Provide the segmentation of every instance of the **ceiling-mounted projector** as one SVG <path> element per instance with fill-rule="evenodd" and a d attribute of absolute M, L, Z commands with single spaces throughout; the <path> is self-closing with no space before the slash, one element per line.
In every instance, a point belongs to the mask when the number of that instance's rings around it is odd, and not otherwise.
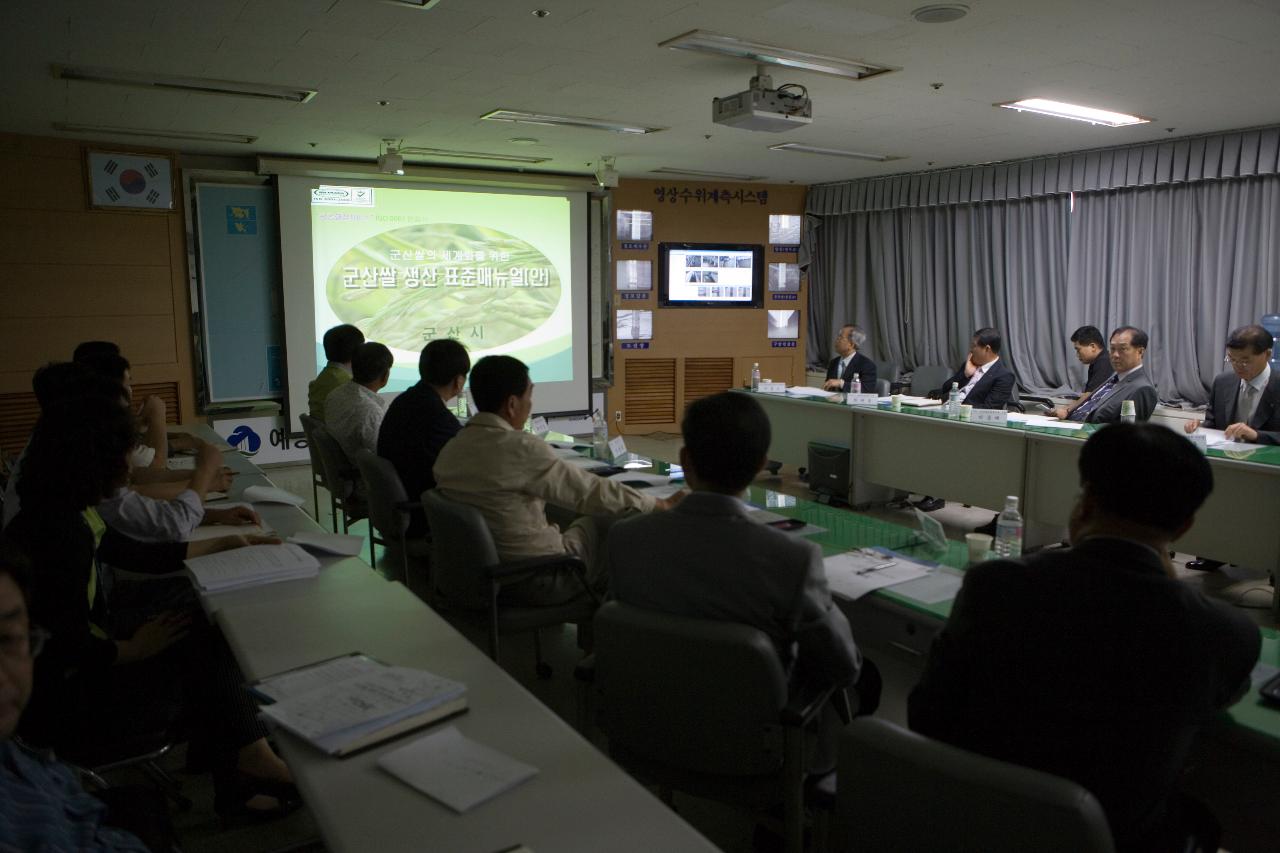
<path fill-rule="evenodd" d="M 755 131 L 783 132 L 812 123 L 812 105 L 805 88 L 797 84 L 785 84 L 777 89 L 771 89 L 772 81 L 761 66 L 750 82 L 748 90 L 729 96 L 713 99 L 712 119 L 714 123 Z"/>

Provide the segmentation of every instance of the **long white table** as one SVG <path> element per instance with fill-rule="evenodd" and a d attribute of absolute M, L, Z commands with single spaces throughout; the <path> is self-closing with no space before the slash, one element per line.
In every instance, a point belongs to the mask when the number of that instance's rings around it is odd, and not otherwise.
<path fill-rule="evenodd" d="M 534 779 L 460 816 L 375 767 L 377 756 L 411 741 L 415 733 L 344 759 L 332 759 L 283 732 L 278 735 L 281 749 L 330 851 L 417 851 L 428 849 L 464 853 L 494 853 L 521 844 L 534 851 L 715 851 L 715 847 L 541 703 L 471 643 L 399 583 L 387 582 L 362 561 L 351 558 L 325 560 L 319 577 L 212 595 L 207 601 L 248 679 L 254 679 L 351 651 L 361 651 L 389 663 L 422 668 L 468 685 L 469 712 L 450 721 L 465 735 L 539 768 Z M 258 505 L 263 520 L 284 537 L 299 530 L 319 530 L 311 519 L 293 507 Z M 248 459 L 228 453 L 228 464 L 238 472 L 230 497 L 235 501 L 247 485 L 270 482 Z M 211 431 L 197 430 L 202 437 L 213 440 Z"/>

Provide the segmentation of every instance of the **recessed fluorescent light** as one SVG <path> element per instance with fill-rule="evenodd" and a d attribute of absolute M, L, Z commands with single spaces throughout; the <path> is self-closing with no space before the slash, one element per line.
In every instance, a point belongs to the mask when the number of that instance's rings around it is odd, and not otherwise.
<path fill-rule="evenodd" d="M 965 17 L 970 9 L 967 5 L 959 3 L 946 3 L 922 6 L 912 11 L 911 15 L 917 22 L 930 24 L 941 23 L 950 23 Z"/>
<path fill-rule="evenodd" d="M 560 126 L 609 131 L 618 133 L 637 134 L 645 134 L 661 131 L 667 129 L 662 127 L 652 127 L 641 125 L 593 118 L 539 113 L 502 109 L 495 109 L 481 116 L 481 120 L 501 121 L 548 126 Z"/>
<path fill-rule="evenodd" d="M 1022 112 L 1028 112 L 1082 121 L 1097 125 L 1116 127 L 1145 123 L 1149 123 L 1152 119 L 1138 116 L 1067 103 L 1038 98 L 1033 98 L 1012 102 L 998 103 L 993 105 Z"/>
<path fill-rule="evenodd" d="M 741 39 L 708 31 L 694 30 L 660 43 L 660 47 L 712 53 L 747 59 L 754 62 L 777 65 L 850 79 L 859 80 L 898 69 L 890 67 L 837 57 L 794 50 Z"/>
<path fill-rule="evenodd" d="M 441 0 L 382 0 L 392 5 L 405 6 L 419 10 L 429 10 L 438 4 Z"/>
<path fill-rule="evenodd" d="M 657 169 L 650 170 L 651 174 L 671 175 L 693 177 L 725 179 L 729 180 L 748 181 L 760 180 L 764 176 L 745 175 L 669 167 L 661 167 Z"/>
<path fill-rule="evenodd" d="M 188 140 L 233 143 L 238 144 L 252 144 L 258 137 L 251 135 L 218 132 L 100 126 L 55 122 L 51 124 L 55 130 L 68 133 L 136 136 L 180 140 Z"/>
<path fill-rule="evenodd" d="M 814 146 L 797 143 L 783 143 L 769 146 L 769 150 L 798 152 L 850 158 L 878 162 L 884 162 L 905 159 L 901 156 L 858 152 L 841 149 L 837 149 Z"/>
<path fill-rule="evenodd" d="M 246 82 L 188 77 L 122 70 L 73 66 L 52 65 L 52 71 L 54 78 L 72 81 L 101 83 L 144 88 L 184 91 L 205 94 L 245 97 L 300 103 L 308 102 L 318 93 L 312 89 Z"/>
<path fill-rule="evenodd" d="M 551 158 L 510 154 L 474 152 L 420 147 L 406 147 L 398 149 L 401 154 L 419 155 L 429 157 L 439 157 L 534 164 L 547 162 Z"/>

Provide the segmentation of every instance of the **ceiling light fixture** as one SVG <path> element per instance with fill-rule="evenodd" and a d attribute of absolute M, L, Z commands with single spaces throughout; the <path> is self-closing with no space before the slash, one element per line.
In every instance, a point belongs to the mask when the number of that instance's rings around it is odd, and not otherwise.
<path fill-rule="evenodd" d="M 423 147 L 407 147 L 398 149 L 398 153 L 435 158 L 439 157 L 533 164 L 548 162 L 552 158 L 510 154 L 464 151 Z"/>
<path fill-rule="evenodd" d="M 1011 102 L 998 103 L 994 106 L 1013 110 L 1081 121 L 1096 125 L 1119 127 L 1137 124 L 1149 123 L 1152 119 L 1139 116 L 1104 110 L 1096 108 L 1039 98 L 1032 98 Z"/>
<path fill-rule="evenodd" d="M 649 170 L 651 174 L 723 179 L 727 180 L 748 181 L 762 180 L 763 176 L 753 175 L 745 175 L 669 167 L 665 167 Z"/>
<path fill-rule="evenodd" d="M 97 134 L 113 136 L 134 136 L 164 139 L 202 141 L 242 144 L 251 144 L 257 140 L 258 136 L 220 132 L 175 130 L 88 125 L 58 122 L 53 122 L 52 126 L 55 130 L 66 133 L 89 134 Z"/>
<path fill-rule="evenodd" d="M 828 148 L 796 143 L 783 143 L 769 146 L 769 150 L 816 154 L 849 158 L 877 162 L 885 162 L 906 159 L 902 156 L 859 152 L 841 149 Z"/>
<path fill-rule="evenodd" d="M 393 5 L 409 7 L 421 11 L 429 10 L 438 4 L 441 0 L 384 0 L 382 1 Z"/>
<path fill-rule="evenodd" d="M 830 75 L 847 79 L 860 80 L 898 69 L 891 67 L 826 55 L 804 52 L 741 39 L 735 37 L 702 30 L 694 30 L 659 43 L 660 47 L 711 53 Z"/>
<path fill-rule="evenodd" d="M 539 140 L 531 137 L 512 137 L 507 141 L 512 144 L 527 146 L 538 144 Z"/>
<path fill-rule="evenodd" d="M 912 11 L 911 16 L 915 21 L 928 24 L 949 23 L 965 17 L 969 13 L 969 8 L 966 4 L 955 3 L 924 5 Z"/>
<path fill-rule="evenodd" d="M 481 116 L 481 120 L 500 121 L 547 126 L 569 127 L 607 131 L 630 134 L 647 134 L 667 129 L 662 127 L 653 127 L 636 124 L 594 118 L 538 113 L 504 109 L 495 109 Z"/>
<path fill-rule="evenodd" d="M 51 68 L 54 78 L 68 81 L 89 82 L 154 89 L 183 91 L 202 94 L 232 96 L 284 101 L 294 103 L 306 103 L 316 96 L 317 91 L 309 88 L 279 86 L 268 84 L 189 77 L 80 66 L 66 66 L 54 64 Z"/>

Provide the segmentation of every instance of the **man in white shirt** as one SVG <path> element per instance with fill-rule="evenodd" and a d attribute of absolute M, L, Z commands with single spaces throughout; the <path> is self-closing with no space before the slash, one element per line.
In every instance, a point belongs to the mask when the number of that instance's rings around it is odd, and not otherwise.
<path fill-rule="evenodd" d="M 587 581 L 595 590 L 604 591 L 608 578 L 602 545 L 610 522 L 620 514 L 671 508 L 684 494 L 658 500 L 629 486 L 592 474 L 556 455 L 552 446 L 540 437 L 522 430 L 532 411 L 533 386 L 525 364 L 508 356 L 487 356 L 473 366 L 468 384 L 478 413 L 440 450 L 433 471 L 439 493 L 447 499 L 476 507 L 485 518 L 501 560 L 569 553 L 580 556 L 587 566 Z M 504 595 L 527 604 L 550 605 L 570 600 L 583 592 L 577 578 L 567 571 L 552 575 L 541 575 L 504 591 Z M 547 504 L 582 515 L 563 531 L 547 520 Z"/>
<path fill-rule="evenodd" d="M 376 453 L 378 434 L 388 401 L 377 393 L 388 383 L 393 357 L 389 349 L 381 343 L 366 342 L 357 349 L 352 361 L 352 381 L 344 384 L 331 392 L 325 402 L 325 426 L 353 464 L 359 449 L 366 449 Z"/>

